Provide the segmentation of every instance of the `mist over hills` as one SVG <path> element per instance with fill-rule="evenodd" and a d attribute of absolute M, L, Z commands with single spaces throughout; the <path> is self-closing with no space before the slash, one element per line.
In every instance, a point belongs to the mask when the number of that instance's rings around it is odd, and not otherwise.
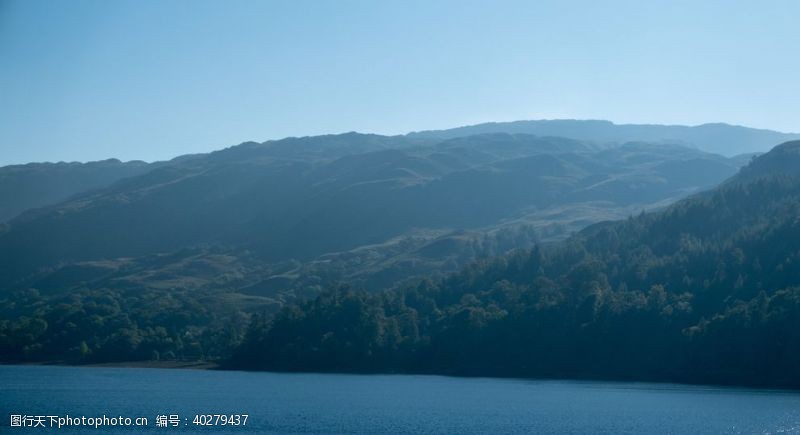
<path fill-rule="evenodd" d="M 543 136 L 556 136 L 601 143 L 621 143 L 635 141 L 681 144 L 697 148 L 704 151 L 728 156 L 767 151 L 779 143 L 800 139 L 800 133 L 784 133 L 762 129 L 757 129 L 720 123 L 703 124 L 695 126 L 637 124 L 615 124 L 609 121 L 599 120 L 534 120 L 530 121 L 494 122 L 443 130 L 422 131 L 409 134 L 412 138 L 450 138 L 489 133 L 519 133 Z"/>

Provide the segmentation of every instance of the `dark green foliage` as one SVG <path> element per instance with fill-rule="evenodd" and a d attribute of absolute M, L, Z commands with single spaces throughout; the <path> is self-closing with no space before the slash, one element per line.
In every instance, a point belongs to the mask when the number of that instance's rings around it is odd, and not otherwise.
<path fill-rule="evenodd" d="M 104 289 L 78 291 L 56 296 L 43 296 L 36 290 L 16 292 L 0 300 L 0 361 L 56 361 L 78 363 L 150 360 L 214 360 L 229 356 L 231 349 L 239 343 L 249 322 L 249 315 L 240 309 L 222 307 L 229 301 L 222 295 L 151 291 L 142 293 Z"/>
<path fill-rule="evenodd" d="M 800 187 L 800 141 L 783 145 L 761 158 L 718 189 L 679 202 L 662 212 L 641 215 L 619 222 L 594 225 L 562 243 L 514 253 L 491 261 L 480 261 L 450 278 L 397 291 L 372 294 L 340 288 L 307 302 L 285 307 L 272 322 L 255 323 L 231 364 L 242 367 L 284 370 L 387 371 L 512 376 L 577 377 L 727 383 L 800 387 Z"/>
<path fill-rule="evenodd" d="M 146 173 L 18 217 L 0 228 L 0 360 L 106 361 L 140 359 L 224 358 L 241 337 L 252 313 L 259 313 L 241 353 L 254 355 L 238 361 L 258 367 L 264 359 L 281 369 L 449 371 L 480 374 L 488 367 L 497 372 L 528 373 L 532 363 L 514 365 L 514 354 L 495 360 L 518 339 L 553 343 L 577 333 L 563 325 L 552 334 L 521 335 L 515 321 L 550 327 L 566 314 L 587 323 L 605 294 L 625 308 L 653 287 L 603 271 L 615 265 L 613 257 L 599 257 L 590 239 L 575 238 L 563 251 L 544 249 L 533 259 L 510 257 L 496 264 L 485 259 L 543 240 L 555 240 L 590 223 L 621 216 L 644 207 L 657 207 L 720 181 L 737 169 L 737 161 L 682 147 L 636 143 L 606 148 L 566 139 L 500 134 L 441 140 L 347 134 L 241 145 L 207 155 L 187 156 L 157 165 Z M 270 316 L 282 305 L 316 295 L 342 281 L 378 295 L 343 290 L 291 309 L 271 324 L 281 327 L 264 336 Z M 379 293 L 383 289 L 406 285 L 430 274 L 434 281 L 476 259 L 483 259 L 459 278 L 396 293 Z M 553 368 L 560 354 L 537 358 L 541 373 L 569 372 L 571 368 Z M 688 303 L 681 293 L 663 299 L 673 310 Z M 634 245 L 646 272 L 653 253 Z M 623 329 L 624 323 L 609 315 L 609 328 Z M 625 316 L 650 318 L 628 307 Z M 611 282 L 627 282 L 632 291 L 610 292 L 625 287 Z M 565 348 L 565 355 L 578 355 L 579 349 Z"/>

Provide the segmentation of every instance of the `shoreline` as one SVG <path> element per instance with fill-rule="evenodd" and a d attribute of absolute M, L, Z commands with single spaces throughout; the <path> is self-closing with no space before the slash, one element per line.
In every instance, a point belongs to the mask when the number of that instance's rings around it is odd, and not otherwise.
<path fill-rule="evenodd" d="M 99 368 L 136 368 L 157 369 L 212 370 L 259 373 L 298 374 L 347 375 L 382 375 L 435 376 L 469 379 L 511 379 L 535 381 L 546 381 L 635 384 L 668 385 L 692 387 L 703 387 L 740 390 L 749 390 L 771 392 L 800 393 L 800 388 L 793 386 L 781 386 L 753 383 L 693 382 L 688 381 L 602 377 L 580 376 L 529 377 L 446 373 L 424 372 L 334 371 L 299 371 L 265 370 L 225 367 L 220 363 L 205 361 L 132 361 L 97 363 L 81 364 L 73 364 L 62 361 L 47 361 L 43 362 L 0 362 L 0 367 L 7 366 L 43 366 Z"/>
<path fill-rule="evenodd" d="M 221 366 L 217 362 L 201 361 L 128 361 L 97 363 L 77 364 L 60 361 L 47 361 L 43 362 L 6 362 L 0 363 L 0 367 L 9 365 L 26 366 L 50 366 L 73 367 L 102 368 L 145 368 L 168 369 L 212 370 L 217 369 Z"/>

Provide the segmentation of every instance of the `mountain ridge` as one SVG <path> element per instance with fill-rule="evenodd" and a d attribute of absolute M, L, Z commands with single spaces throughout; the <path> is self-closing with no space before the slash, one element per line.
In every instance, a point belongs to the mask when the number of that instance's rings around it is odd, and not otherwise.
<path fill-rule="evenodd" d="M 11 219 L 25 211 L 63 201 L 74 195 L 90 190 L 105 187 L 120 179 L 142 174 L 151 169 L 154 165 L 138 160 L 124 162 L 114 158 L 84 163 L 77 162 L 33 163 L 0 167 L 0 223 Z"/>
<path fill-rule="evenodd" d="M 30 270 L 21 262 L 41 256 L 38 267 L 61 261 L 83 261 L 167 252 L 200 243 L 248 246 L 275 260 L 310 258 L 331 252 L 345 251 L 363 244 L 381 243 L 413 228 L 449 229 L 484 227 L 526 213 L 525 208 L 545 209 L 561 202 L 616 201 L 618 206 L 661 201 L 719 181 L 739 167 L 733 161 L 680 146 L 630 143 L 614 148 L 596 148 L 574 140 L 517 134 L 492 134 L 432 142 L 350 133 L 302 139 L 290 139 L 267 144 L 249 143 L 170 164 L 162 164 L 144 174 L 120 180 L 103 189 L 76 196 L 70 201 L 25 213 L 8 223 L 0 238 L 0 247 L 15 254 L 5 261 L 7 274 Z M 704 178 L 688 179 L 686 168 L 700 164 Z"/>
<path fill-rule="evenodd" d="M 800 317 L 800 276 L 797 272 L 800 248 L 800 143 L 779 145 L 715 189 L 686 198 L 658 212 L 592 225 L 563 242 L 473 263 L 460 272 L 435 282 L 427 281 L 390 292 L 372 295 L 344 286 L 283 308 L 272 320 L 258 317 L 229 367 L 286 371 L 355 372 L 397 372 L 480 376 L 510 376 L 704 383 L 796 388 L 800 385 L 800 338 L 795 327 Z M 787 153 L 795 157 L 782 167 L 788 171 L 774 174 L 771 161 L 784 161 Z"/>
<path fill-rule="evenodd" d="M 367 289 L 375 298 L 393 288 L 403 289 L 426 278 L 433 283 L 473 262 L 491 265 L 491 258 L 534 246 L 556 244 L 594 223 L 639 215 L 642 210 L 662 209 L 682 198 L 708 189 L 735 174 L 746 160 L 713 154 L 680 145 L 637 141 L 608 146 L 565 138 L 499 133 L 447 139 L 415 139 L 351 133 L 267 143 L 246 143 L 214 153 L 180 157 L 102 188 L 78 194 L 63 202 L 28 211 L 0 227 L 0 361 L 37 361 L 42 359 L 90 362 L 155 358 L 217 359 L 229 356 L 247 332 L 249 319 L 266 319 L 299 300 L 316 297 L 343 282 Z M 594 280 L 591 263 L 578 268 L 568 280 Z M 492 318 L 494 311 L 470 305 L 478 317 Z M 482 291 L 496 286 L 492 280 L 482 279 Z M 580 259 L 582 250 L 566 253 Z M 667 300 L 685 303 L 672 295 Z"/>
<path fill-rule="evenodd" d="M 644 141 L 671 142 L 690 144 L 704 151 L 725 155 L 730 157 L 739 154 L 767 151 L 777 144 L 800 138 L 800 133 L 786 133 L 723 123 L 707 123 L 694 126 L 650 124 L 618 124 L 605 120 L 553 119 L 555 120 L 538 120 L 483 123 L 441 130 L 430 130 L 408 133 L 409 137 L 430 138 L 450 138 L 491 132 L 524 133 L 538 135 L 548 135 L 600 142 L 627 142 L 639 140 Z"/>

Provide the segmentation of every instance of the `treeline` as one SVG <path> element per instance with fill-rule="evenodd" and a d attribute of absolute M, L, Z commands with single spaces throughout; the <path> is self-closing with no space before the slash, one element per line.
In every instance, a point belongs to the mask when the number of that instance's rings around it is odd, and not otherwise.
<path fill-rule="evenodd" d="M 301 296 L 312 297 L 339 282 L 350 281 L 358 268 L 367 269 L 368 259 L 345 264 L 339 259 L 305 267 L 300 262 L 286 262 L 267 272 L 272 265 L 263 265 L 266 275 L 279 275 L 280 267 L 298 277 L 294 281 L 282 280 L 272 288 L 250 289 L 255 295 L 242 294 L 233 289 L 211 283 L 200 288 L 190 285 L 205 277 L 189 274 L 199 268 L 185 258 L 200 258 L 204 267 L 227 271 L 213 248 L 182 251 L 175 254 L 172 261 L 156 258 L 144 259 L 126 272 L 130 276 L 141 275 L 142 268 L 160 276 L 162 284 L 171 283 L 175 288 L 151 288 L 133 286 L 121 279 L 126 274 L 110 272 L 108 278 L 87 283 L 79 272 L 65 278 L 83 284 L 75 289 L 40 281 L 42 287 L 0 293 L 0 362 L 56 362 L 80 364 L 131 361 L 203 361 L 229 359 L 243 338 L 254 312 L 270 318 L 281 304 Z M 511 246 L 530 246 L 537 232 L 530 226 L 518 226 L 483 234 L 454 235 L 453 239 L 463 238 L 463 245 L 449 246 L 434 259 L 419 257 L 394 267 L 391 272 L 396 276 L 412 277 L 424 270 L 432 271 L 438 264 L 444 272 L 478 255 L 488 256 L 509 250 Z M 175 261 L 188 261 L 187 272 L 174 267 Z M 384 277 L 383 283 L 369 282 L 378 289 L 397 277 Z M 164 261 L 165 265 L 157 269 L 148 262 Z M 228 271 L 235 279 L 241 268 Z M 275 298 L 259 296 L 259 292 L 270 294 Z M 446 268 L 441 264 L 448 261 L 454 263 Z M 370 270 L 361 270 L 362 274 L 369 276 Z M 248 258 L 248 266 L 257 262 Z M 226 282 L 224 275 L 216 281 Z"/>
<path fill-rule="evenodd" d="M 176 288 L 145 288 L 128 284 L 122 278 L 123 274 L 110 272 L 107 279 L 86 283 L 78 272 L 67 278 L 84 284 L 76 289 L 39 282 L 43 287 L 0 293 L 0 362 L 45 361 L 71 363 L 96 363 L 126 361 L 201 360 L 221 360 L 229 358 L 240 343 L 255 311 L 271 318 L 282 301 L 290 301 L 300 296 L 315 296 L 338 282 L 350 281 L 358 268 L 366 269 L 370 263 L 357 261 L 347 264 L 338 259 L 306 267 L 296 261 L 278 265 L 298 276 L 294 281 L 284 280 L 275 284 L 275 288 L 249 289 L 254 293 L 262 292 L 276 297 L 272 298 L 238 293 L 233 289 L 208 284 L 201 288 L 191 287 L 191 278 L 200 281 L 203 277 L 179 270 L 169 261 L 161 268 L 153 268 L 164 283 L 171 282 Z M 478 255 L 487 256 L 506 251 L 513 245 L 530 246 L 536 234 L 531 226 L 520 226 L 481 235 L 477 233 L 465 235 L 463 245 L 448 246 L 449 251 L 436 253 L 435 259 L 420 257 L 394 267 L 391 276 L 369 280 L 374 287 L 385 286 L 398 276 L 412 277 L 424 270 L 432 271 L 438 264 L 444 274 L 447 268 L 457 270 L 457 265 Z M 204 261 L 203 266 L 226 271 L 213 250 L 196 249 L 173 254 L 177 262 L 196 255 Z M 127 272 L 134 277 L 149 266 L 145 259 Z M 281 268 L 264 273 L 277 276 Z M 454 263 L 445 268 L 441 263 Z M 256 261 L 248 258 L 248 266 Z M 369 277 L 370 270 L 361 270 Z M 232 269 L 230 275 L 242 269 Z"/>
<path fill-rule="evenodd" d="M 219 309 L 223 302 L 218 295 L 205 295 L 187 292 L 98 290 L 83 290 L 61 295 L 43 295 L 36 289 L 11 293 L 0 300 L 0 360 L 6 362 L 40 361 L 78 363 L 153 360 L 217 360 L 228 357 L 241 340 L 249 322 L 249 317 L 241 311 Z"/>
<path fill-rule="evenodd" d="M 478 262 L 456 275 L 438 282 L 427 282 L 398 291 L 373 294 L 344 287 L 284 308 L 274 319 L 258 318 L 252 323 L 230 366 L 239 368 L 300 371 L 406 372 L 469 375 L 600 378 L 746 384 L 800 387 L 800 181 L 792 173 L 753 178 L 751 169 L 747 178 L 735 179 L 712 192 L 689 198 L 660 213 L 645 214 L 620 222 L 595 225 L 562 244 L 514 253 L 494 260 Z"/>

